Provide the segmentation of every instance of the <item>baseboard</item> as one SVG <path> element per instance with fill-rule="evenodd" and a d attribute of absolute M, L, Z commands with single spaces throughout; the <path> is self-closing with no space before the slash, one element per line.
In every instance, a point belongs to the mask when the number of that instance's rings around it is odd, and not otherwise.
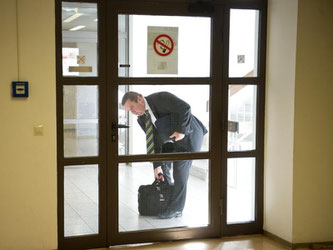
<path fill-rule="evenodd" d="M 318 250 L 331 249 L 333 250 L 333 242 L 320 242 L 300 243 L 292 243 L 281 238 L 271 233 L 264 230 L 263 233 L 264 235 L 273 240 L 287 247 L 292 250 L 297 249 L 311 249 Z"/>
<path fill-rule="evenodd" d="M 293 249 L 305 249 L 322 250 L 326 250 L 330 249 L 333 250 L 333 242 L 313 242 L 309 243 L 297 243 L 293 244 Z"/>
<path fill-rule="evenodd" d="M 289 249 L 293 249 L 293 245 L 292 243 L 277 236 L 271 233 L 264 230 L 263 231 L 263 235 L 264 235 L 273 240 L 280 243 L 281 244 L 289 248 Z"/>

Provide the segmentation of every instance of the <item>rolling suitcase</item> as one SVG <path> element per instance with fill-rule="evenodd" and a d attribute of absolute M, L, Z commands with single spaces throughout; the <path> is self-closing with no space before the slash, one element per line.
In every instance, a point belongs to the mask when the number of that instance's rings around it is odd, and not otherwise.
<path fill-rule="evenodd" d="M 167 179 L 163 182 L 159 182 L 156 180 L 150 185 L 141 185 L 138 190 L 138 208 L 140 215 L 151 216 L 157 216 L 165 211 L 170 201 L 173 189 L 173 186 L 168 184 Z"/>

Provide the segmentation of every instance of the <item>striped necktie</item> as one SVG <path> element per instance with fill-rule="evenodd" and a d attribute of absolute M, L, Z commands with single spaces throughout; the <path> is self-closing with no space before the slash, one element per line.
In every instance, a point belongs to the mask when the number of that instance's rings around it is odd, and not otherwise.
<path fill-rule="evenodd" d="M 145 130 L 146 136 L 147 154 L 154 154 L 154 146 L 153 129 L 153 125 L 151 119 L 151 117 L 147 109 L 146 114 Z"/>

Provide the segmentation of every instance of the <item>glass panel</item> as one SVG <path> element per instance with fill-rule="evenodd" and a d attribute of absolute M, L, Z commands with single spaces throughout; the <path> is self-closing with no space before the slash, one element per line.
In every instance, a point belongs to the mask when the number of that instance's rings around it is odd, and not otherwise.
<path fill-rule="evenodd" d="M 207 85 L 136 85 L 124 86 L 119 86 L 119 124 L 125 122 L 130 129 L 120 128 L 119 131 L 126 130 L 128 134 L 128 140 L 125 139 L 126 133 L 119 133 L 119 154 L 147 154 L 145 126 L 146 116 L 143 112 L 150 107 L 153 126 L 153 137 L 155 153 L 197 152 L 209 151 L 209 136 L 207 131 L 209 127 L 209 104 L 210 98 L 209 93 L 210 87 Z M 140 93 L 141 97 L 135 97 L 134 102 L 129 99 L 122 106 L 122 101 L 124 94 L 123 90 L 126 88 L 132 92 Z M 170 138 L 175 132 L 183 133 L 185 137 L 179 141 L 173 142 Z M 134 111 L 129 113 L 128 124 L 124 118 L 124 110 L 130 110 L 131 106 Z M 146 98 L 147 105 L 142 97 Z"/>
<path fill-rule="evenodd" d="M 98 86 L 63 86 L 63 107 L 64 111 L 63 115 L 64 119 L 64 157 L 98 156 L 99 121 L 98 120 L 99 113 L 98 108 Z"/>
<path fill-rule="evenodd" d="M 130 77 L 210 77 L 211 19 L 208 17 L 191 17 L 169 16 L 128 15 L 119 15 L 118 22 L 119 37 L 119 58 L 118 56 L 119 67 L 118 76 L 124 76 L 124 67 L 128 68 Z M 126 46 L 129 46 L 129 58 L 127 59 L 127 54 Z M 128 24 L 128 29 L 126 29 L 126 19 Z"/>
<path fill-rule="evenodd" d="M 153 211 L 156 206 L 148 206 L 154 204 L 145 202 L 144 196 L 140 191 L 140 208 L 138 200 L 138 190 L 141 185 L 151 185 L 154 181 L 154 173 L 152 163 L 148 162 L 136 163 L 131 163 L 131 165 L 119 164 L 119 231 L 122 232 L 146 230 L 165 228 L 182 227 L 200 227 L 209 225 L 209 160 L 190 160 L 188 161 L 162 162 L 165 176 L 170 176 L 169 182 L 173 191 L 168 193 L 166 188 L 160 184 L 160 188 L 161 192 L 156 191 L 158 196 L 157 202 L 161 205 L 161 210 L 165 212 L 172 210 L 182 211 L 182 214 L 178 213 L 177 217 L 173 217 L 168 219 L 161 219 L 159 216 L 159 210 Z M 147 210 L 152 212 L 147 216 Z M 153 188 L 156 190 L 156 184 Z"/>
<path fill-rule="evenodd" d="M 94 234 L 98 234 L 99 220 L 99 201 L 98 176 L 99 174 L 98 165 L 77 165 L 75 166 L 65 166 L 64 169 L 64 233 L 65 237 L 74 236 Z"/>
<path fill-rule="evenodd" d="M 129 61 L 129 42 L 128 38 L 129 36 L 128 32 L 129 28 L 128 26 L 129 22 L 129 16 L 127 15 L 119 15 L 118 18 L 118 57 L 119 65 L 118 72 L 120 77 L 128 77 L 129 75 L 129 66 L 130 68 Z"/>
<path fill-rule="evenodd" d="M 121 104 L 121 100 L 124 95 L 128 90 L 128 86 L 122 85 L 118 87 L 118 100 L 120 100 L 120 103 L 118 103 L 119 108 L 118 110 L 119 124 L 128 125 L 129 121 L 128 112 L 123 108 Z M 128 155 L 129 153 L 129 145 L 128 147 L 129 141 L 129 130 L 127 129 L 118 129 L 118 135 L 119 141 L 118 154 L 121 155 Z"/>
<path fill-rule="evenodd" d="M 258 77 L 258 38 L 259 10 L 231 9 L 230 12 L 230 23 L 229 66 L 229 77 Z"/>
<path fill-rule="evenodd" d="M 251 85 L 229 85 L 228 102 L 228 151 L 235 151 L 254 150 L 256 147 L 256 100 L 257 86 Z"/>
<path fill-rule="evenodd" d="M 63 45 L 62 54 L 63 76 L 98 76 L 97 62 L 98 58 L 97 52 L 98 48 L 97 28 L 98 24 L 97 13 L 97 4 L 93 3 L 84 3 L 62 2 L 62 39 Z"/>
<path fill-rule="evenodd" d="M 236 223 L 254 221 L 255 219 L 255 158 L 238 158 L 236 159 L 228 159 L 227 174 L 227 224 Z"/>

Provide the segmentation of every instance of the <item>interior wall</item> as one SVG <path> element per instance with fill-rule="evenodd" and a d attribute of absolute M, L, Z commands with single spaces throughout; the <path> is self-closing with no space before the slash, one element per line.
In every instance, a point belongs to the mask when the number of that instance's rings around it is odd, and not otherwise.
<path fill-rule="evenodd" d="M 279 237 L 291 242 L 292 238 L 292 204 L 293 196 L 292 192 L 293 176 L 293 169 L 294 105 L 295 81 L 296 43 L 297 19 L 297 12 L 298 0 L 268 0 L 268 7 L 267 65 L 265 117 L 265 144 L 264 197 L 264 230 L 269 232 Z"/>
<path fill-rule="evenodd" d="M 0 222 L 0 249 L 57 249 L 57 232 L 56 157 L 56 118 L 55 73 L 55 31 L 54 0 L 48 0 L 0 0 L 0 7 L 0 52 L 2 60 L 0 60 L 0 114 L 1 120 L 0 141 Z M 11 81 L 29 81 L 29 98 L 11 98 Z M 44 136 L 34 136 L 33 127 L 40 124 L 44 124 Z"/>
<path fill-rule="evenodd" d="M 333 88 L 332 71 L 333 65 L 332 61 L 333 53 L 333 0 L 299 0 L 297 43 L 296 88 L 295 101 L 294 178 L 293 187 L 294 191 L 293 212 L 293 243 L 310 242 L 333 241 L 333 147 Z"/>

